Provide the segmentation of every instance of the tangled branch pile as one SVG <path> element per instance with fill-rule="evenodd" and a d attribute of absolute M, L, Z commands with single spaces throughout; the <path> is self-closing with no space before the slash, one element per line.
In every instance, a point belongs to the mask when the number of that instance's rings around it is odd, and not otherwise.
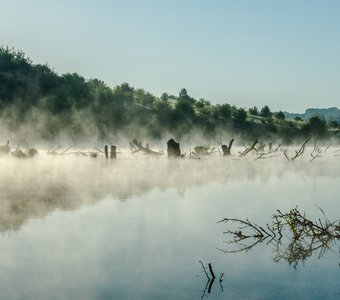
<path fill-rule="evenodd" d="M 278 210 L 272 219 L 272 224 L 265 227 L 260 226 L 248 220 L 244 220 L 232 218 L 225 218 L 217 223 L 233 223 L 237 227 L 231 230 L 228 230 L 223 233 L 231 235 L 231 239 L 227 240 L 227 244 L 237 246 L 232 249 L 218 249 L 226 253 L 234 253 L 248 251 L 256 245 L 264 241 L 274 246 L 274 261 L 278 261 L 283 260 L 296 267 L 299 262 L 303 262 L 314 253 L 318 252 L 318 259 L 329 250 L 330 250 L 335 241 L 340 238 L 340 226 L 339 221 L 329 222 L 321 208 L 319 208 L 323 216 L 323 221 L 320 217 L 317 221 L 313 221 L 300 212 L 297 207 L 285 213 Z"/>

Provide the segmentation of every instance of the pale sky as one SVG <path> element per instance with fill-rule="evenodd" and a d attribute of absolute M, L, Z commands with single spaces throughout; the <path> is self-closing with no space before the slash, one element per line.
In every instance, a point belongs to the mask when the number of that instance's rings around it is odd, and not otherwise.
<path fill-rule="evenodd" d="M 112 87 L 125 81 L 137 88 L 142 88 L 159 97 L 163 92 L 178 95 L 180 88 L 186 88 L 189 94 L 197 99 L 204 98 L 214 103 L 229 103 L 241 107 L 263 106 L 268 105 L 273 111 L 284 110 L 292 112 L 302 112 L 309 107 L 340 107 L 340 1 L 324 0 L 182 0 L 66 0 L 0 0 L 0 44 L 24 51 L 36 63 L 46 63 L 58 73 L 75 72 L 87 78 L 99 78 Z"/>

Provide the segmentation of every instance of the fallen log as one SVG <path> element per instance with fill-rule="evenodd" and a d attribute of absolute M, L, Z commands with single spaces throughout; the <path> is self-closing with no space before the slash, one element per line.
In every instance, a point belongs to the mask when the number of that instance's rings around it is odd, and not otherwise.
<path fill-rule="evenodd" d="M 194 156 L 203 156 L 210 155 L 215 152 L 214 151 L 215 148 L 210 148 L 210 146 L 206 145 L 202 146 L 196 146 L 193 148 L 193 152 L 191 154 Z"/>
<path fill-rule="evenodd" d="M 133 154 L 140 151 L 144 152 L 146 154 L 160 156 L 158 155 L 162 155 L 162 153 L 158 152 L 152 150 L 147 147 L 144 147 L 141 142 L 140 142 L 136 140 L 132 140 L 134 141 L 130 142 L 131 149 Z"/>

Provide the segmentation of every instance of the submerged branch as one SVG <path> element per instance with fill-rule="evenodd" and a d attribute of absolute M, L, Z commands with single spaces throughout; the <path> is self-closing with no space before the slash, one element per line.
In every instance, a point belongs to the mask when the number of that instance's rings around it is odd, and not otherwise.
<path fill-rule="evenodd" d="M 254 150 L 257 154 L 258 152 L 259 151 L 255 148 L 256 144 L 260 143 L 259 142 L 257 138 L 250 147 L 245 149 L 241 154 L 240 152 L 240 156 L 242 157 L 245 156 L 250 152 Z"/>
<path fill-rule="evenodd" d="M 309 141 L 311 138 L 311 136 L 309 136 L 307 140 L 303 143 L 299 149 L 295 151 L 295 155 L 294 155 L 291 157 L 288 156 L 287 151 L 284 151 L 284 154 L 287 160 L 290 161 L 294 161 L 297 157 L 302 156 L 303 152 L 304 153 L 306 145 Z"/>
<path fill-rule="evenodd" d="M 254 160 L 262 159 L 271 158 L 277 156 L 277 153 L 282 144 L 281 142 L 275 149 L 268 152 L 264 152 L 258 155 L 258 157 Z"/>
<path fill-rule="evenodd" d="M 314 253 L 318 251 L 318 258 L 321 258 L 328 250 L 332 251 L 331 247 L 334 242 L 340 238 L 340 226 L 339 221 L 331 222 L 327 219 L 322 209 L 318 207 L 324 218 L 313 221 L 300 212 L 297 207 L 284 213 L 279 210 L 274 214 L 271 225 L 267 224 L 267 230 L 260 226 L 248 220 L 235 219 L 231 218 L 225 218 L 218 222 L 228 223 L 229 222 L 236 223 L 238 229 L 234 230 L 229 230 L 224 233 L 233 235 L 227 243 L 239 246 L 235 249 L 218 249 L 226 253 L 235 253 L 248 251 L 255 246 L 269 238 L 267 244 L 274 245 L 274 252 L 275 256 L 274 261 L 284 260 L 296 267 L 299 261 L 303 262 Z M 253 234 L 245 234 L 241 231 L 245 229 L 251 230 Z M 246 240 L 250 242 L 247 244 L 239 243 Z"/>

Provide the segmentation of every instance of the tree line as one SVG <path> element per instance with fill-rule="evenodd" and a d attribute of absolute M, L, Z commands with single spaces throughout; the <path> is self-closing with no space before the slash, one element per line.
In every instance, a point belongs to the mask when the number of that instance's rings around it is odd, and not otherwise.
<path fill-rule="evenodd" d="M 181 89 L 178 95 L 171 95 L 164 92 L 159 98 L 142 89 L 133 87 L 127 83 L 120 84 L 112 88 L 99 79 L 87 79 L 76 73 L 58 74 L 47 65 L 35 64 L 21 51 L 0 47 L 0 113 L 1 125 L 14 132 L 27 125 L 43 139 L 51 140 L 63 133 L 75 140 L 95 135 L 98 139 L 102 139 L 123 133 L 127 138 L 146 137 L 160 139 L 170 135 L 177 139 L 197 133 L 208 139 L 217 139 L 224 135 L 239 135 L 246 139 L 251 139 L 259 137 L 277 138 L 288 142 L 295 138 L 303 138 L 310 134 L 326 137 L 331 136 L 330 127 L 338 127 L 338 124 L 330 124 L 318 117 L 314 117 L 306 122 L 299 120 L 286 120 L 283 112 L 272 112 L 268 106 L 261 108 L 253 107 L 248 109 L 229 104 L 213 104 L 209 101 L 204 99 L 195 99 L 189 95 L 185 88 Z"/>

